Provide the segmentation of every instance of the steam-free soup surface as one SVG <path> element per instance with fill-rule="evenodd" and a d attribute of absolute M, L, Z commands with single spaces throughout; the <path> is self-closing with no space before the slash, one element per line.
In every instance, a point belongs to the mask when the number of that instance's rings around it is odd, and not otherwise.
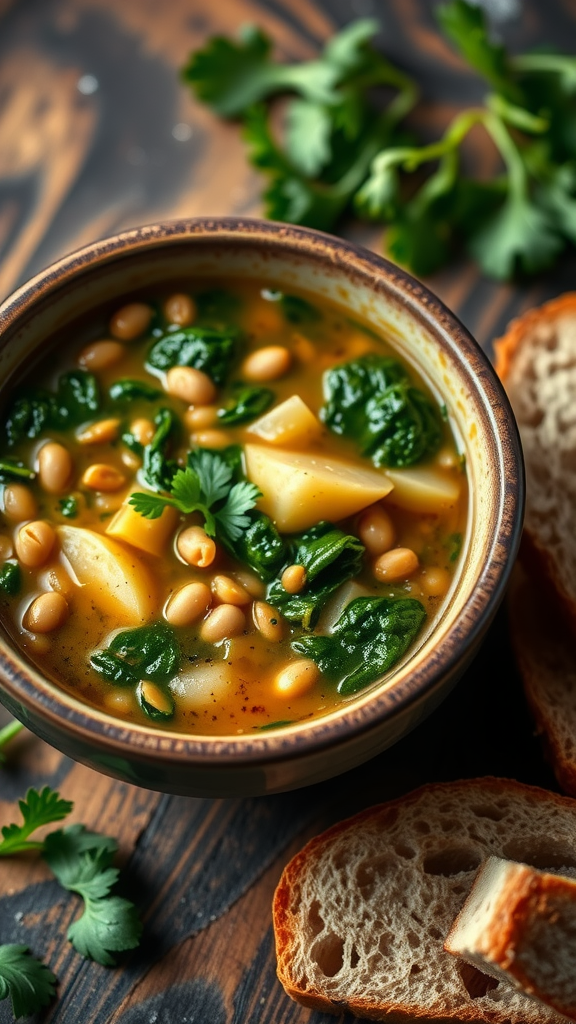
<path fill-rule="evenodd" d="M 268 283 L 182 281 L 174 290 L 134 296 L 56 339 L 49 356 L 13 389 L 4 413 L 7 442 L 2 453 L 3 517 L 0 534 L 0 589 L 4 621 L 24 652 L 58 683 L 81 700 L 121 718 L 191 733 L 240 735 L 324 714 L 385 674 L 412 649 L 450 590 L 465 528 L 466 490 L 464 467 L 448 425 L 447 410 L 386 342 L 339 310 L 305 295 L 285 294 Z"/>

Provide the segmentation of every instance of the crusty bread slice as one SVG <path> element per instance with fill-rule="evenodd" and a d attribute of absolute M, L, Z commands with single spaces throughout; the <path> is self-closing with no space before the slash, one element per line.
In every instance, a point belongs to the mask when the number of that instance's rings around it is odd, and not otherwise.
<path fill-rule="evenodd" d="M 553 584 L 572 620 L 576 626 L 576 533 L 574 526 L 576 503 L 576 293 L 569 293 L 527 313 L 513 322 L 505 336 L 495 342 L 496 370 L 504 384 L 516 416 L 521 436 L 526 466 L 527 494 L 525 529 L 525 553 L 528 548 Z"/>
<path fill-rule="evenodd" d="M 508 598 L 508 613 L 512 645 L 523 682 L 525 694 L 538 730 L 543 738 L 545 751 L 560 785 L 565 792 L 576 797 L 576 640 L 553 601 L 543 594 L 538 586 L 520 566 L 516 565 L 513 572 Z"/>
<path fill-rule="evenodd" d="M 572 1019 L 576 1018 L 576 880 L 537 870 L 529 866 L 491 856 L 480 868 L 470 892 L 445 941 L 444 949 L 499 980 L 510 983 L 526 994 Z"/>
<path fill-rule="evenodd" d="M 547 1024 L 564 1020 L 558 1014 L 446 953 L 442 944 L 471 887 L 479 865 L 490 855 L 527 862 L 539 867 L 570 872 L 576 870 L 576 801 L 508 780 L 482 779 L 426 786 L 398 800 L 372 808 L 314 838 L 287 866 L 276 891 L 273 909 L 279 978 L 288 994 L 304 1005 L 336 1014 L 348 1010 L 360 1016 L 399 1024 L 421 1018 L 438 1021 L 489 1021 L 493 1024 Z"/>

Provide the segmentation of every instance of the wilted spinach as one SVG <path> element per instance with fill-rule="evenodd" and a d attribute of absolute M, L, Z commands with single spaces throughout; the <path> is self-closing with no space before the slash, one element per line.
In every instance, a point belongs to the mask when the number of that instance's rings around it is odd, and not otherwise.
<path fill-rule="evenodd" d="M 232 292 L 219 288 L 211 288 L 198 293 L 193 297 L 197 308 L 197 319 L 200 324 L 214 328 L 222 329 L 230 324 L 237 316 L 241 306 L 241 299 Z"/>
<path fill-rule="evenodd" d="M 265 412 L 270 407 L 275 397 L 273 390 L 263 387 L 248 385 L 238 382 L 233 385 L 232 395 L 223 408 L 218 409 L 218 417 L 221 423 L 228 425 L 238 424 L 250 421 Z"/>
<path fill-rule="evenodd" d="M 266 514 L 253 509 L 248 514 L 251 524 L 241 537 L 232 544 L 226 544 L 229 551 L 234 557 L 248 565 L 266 582 L 272 580 L 286 560 L 286 547 L 273 522 Z"/>
<path fill-rule="evenodd" d="M 37 389 L 21 394 L 10 407 L 5 425 L 6 436 L 9 444 L 13 445 L 24 438 L 35 439 L 46 429 L 64 430 L 91 418 L 100 411 L 101 401 L 98 383 L 94 375 L 86 371 L 79 369 L 60 375 L 56 392 L 50 392 L 44 389 Z"/>
<path fill-rule="evenodd" d="M 152 346 L 148 354 L 148 365 L 157 370 L 166 371 L 175 366 L 188 366 L 203 371 L 219 386 L 223 384 L 227 376 L 235 356 L 238 333 L 234 327 L 221 330 L 192 326 L 175 331 L 170 331 L 161 336 Z"/>
<path fill-rule="evenodd" d="M 160 491 L 170 490 L 171 483 L 179 465 L 173 460 L 169 459 L 168 454 L 170 443 L 177 431 L 179 426 L 178 420 L 174 413 L 168 408 L 161 408 L 156 415 L 154 421 L 156 431 L 150 443 L 142 449 L 143 463 L 142 475 L 146 482 L 153 490 Z M 123 439 L 127 444 L 128 435 L 123 435 Z"/>
<path fill-rule="evenodd" d="M 90 663 L 95 671 L 117 685 L 134 685 L 144 678 L 159 683 L 165 683 L 174 675 L 179 666 L 180 652 L 174 631 L 169 625 L 161 622 L 150 625 L 122 631 L 114 637 L 106 649 L 94 652 L 90 658 Z"/>
<path fill-rule="evenodd" d="M 292 650 L 315 661 L 323 674 L 330 680 L 337 683 L 337 691 L 344 695 L 352 694 L 365 687 L 391 668 L 402 656 L 415 639 L 426 617 L 425 609 L 420 602 L 412 598 L 389 599 L 382 597 L 358 597 L 350 603 L 338 620 L 330 636 L 306 636 L 292 642 Z"/>
<path fill-rule="evenodd" d="M 361 568 L 365 548 L 356 536 L 348 535 L 328 522 L 320 522 L 291 542 L 288 549 L 288 560 L 284 565 L 295 564 L 302 565 L 306 570 L 306 585 L 300 593 L 290 594 L 285 590 L 279 577 L 272 582 L 268 592 L 269 601 L 290 621 L 299 622 L 306 628 L 313 628 L 328 597 L 337 589 L 340 584 L 357 575 Z"/>
<path fill-rule="evenodd" d="M 283 294 L 279 300 L 284 317 L 292 324 L 312 323 L 321 319 L 322 315 L 319 309 L 302 297 L 288 294 Z"/>
<path fill-rule="evenodd" d="M 21 585 L 21 569 L 17 562 L 6 561 L 0 569 L 0 590 L 9 595 L 14 596 L 19 592 Z"/>
<path fill-rule="evenodd" d="M 109 390 L 109 396 L 112 401 L 131 401 L 141 398 L 151 401 L 159 397 L 162 393 L 159 389 L 142 380 L 126 378 L 122 378 L 112 384 Z"/>
<path fill-rule="evenodd" d="M 67 518 L 75 518 L 78 514 L 78 501 L 74 496 L 70 495 L 71 496 L 64 497 L 59 500 L 59 510 L 62 515 Z"/>
<path fill-rule="evenodd" d="M 370 457 L 376 466 L 403 467 L 412 465 L 433 454 L 441 444 L 442 428 L 439 413 L 429 397 L 413 385 L 406 370 L 397 360 L 375 354 L 369 354 L 330 369 L 324 376 L 325 404 L 320 413 L 322 419 L 335 433 L 357 440 L 363 454 Z"/>

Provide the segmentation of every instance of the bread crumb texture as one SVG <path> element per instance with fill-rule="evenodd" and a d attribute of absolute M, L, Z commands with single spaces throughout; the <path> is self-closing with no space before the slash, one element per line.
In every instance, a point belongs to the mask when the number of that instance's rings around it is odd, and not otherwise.
<path fill-rule="evenodd" d="M 570 799 L 508 780 L 480 779 L 425 787 L 401 799 L 371 809 L 336 826 L 310 842 L 286 867 L 274 898 L 274 917 L 279 977 L 289 995 L 305 1005 L 335 1013 L 347 1010 L 370 1019 L 403 1022 L 423 1017 L 438 1020 L 488 1021 L 498 1024 L 540 1024 L 565 1020 L 562 1016 L 444 951 L 443 943 L 472 886 L 478 868 L 490 855 L 523 862 L 540 869 L 576 876 L 576 803 Z"/>
<path fill-rule="evenodd" d="M 525 457 L 527 492 L 525 528 L 545 564 L 555 586 L 576 623 L 576 546 L 574 526 L 574 509 L 576 505 L 576 293 L 570 293 L 539 308 L 514 321 L 506 335 L 495 343 L 496 369 L 504 383 L 518 422 Z"/>

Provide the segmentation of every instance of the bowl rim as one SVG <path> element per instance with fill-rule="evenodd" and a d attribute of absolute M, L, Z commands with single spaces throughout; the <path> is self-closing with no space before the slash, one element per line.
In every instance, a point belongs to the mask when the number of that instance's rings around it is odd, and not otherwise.
<path fill-rule="evenodd" d="M 391 294 L 437 334 L 441 332 L 466 362 L 471 384 L 492 410 L 498 410 L 498 423 L 492 434 L 500 465 L 499 520 L 473 593 L 457 614 L 454 623 L 425 661 L 411 674 L 379 693 L 368 693 L 364 701 L 358 698 L 322 716 L 276 730 L 236 736 L 190 735 L 138 724 L 126 723 L 84 703 L 42 676 L 23 656 L 11 650 L 0 635 L 0 688 L 8 696 L 10 708 L 25 709 L 33 721 L 37 713 L 50 722 L 57 734 L 69 734 L 108 755 L 124 755 L 150 763 L 219 768 L 229 765 L 257 767 L 304 756 L 347 742 L 398 716 L 429 694 L 445 676 L 452 674 L 478 643 L 501 601 L 520 541 L 524 503 L 524 473 L 520 437 L 508 398 L 488 358 L 458 318 L 427 287 L 395 264 L 363 247 L 316 230 L 253 218 L 233 217 L 207 217 L 160 222 L 131 229 L 92 243 L 58 260 L 26 282 L 0 305 L 0 337 L 31 315 L 40 303 L 98 268 L 143 251 L 194 243 L 234 243 L 342 265 L 362 278 L 374 290 Z"/>

